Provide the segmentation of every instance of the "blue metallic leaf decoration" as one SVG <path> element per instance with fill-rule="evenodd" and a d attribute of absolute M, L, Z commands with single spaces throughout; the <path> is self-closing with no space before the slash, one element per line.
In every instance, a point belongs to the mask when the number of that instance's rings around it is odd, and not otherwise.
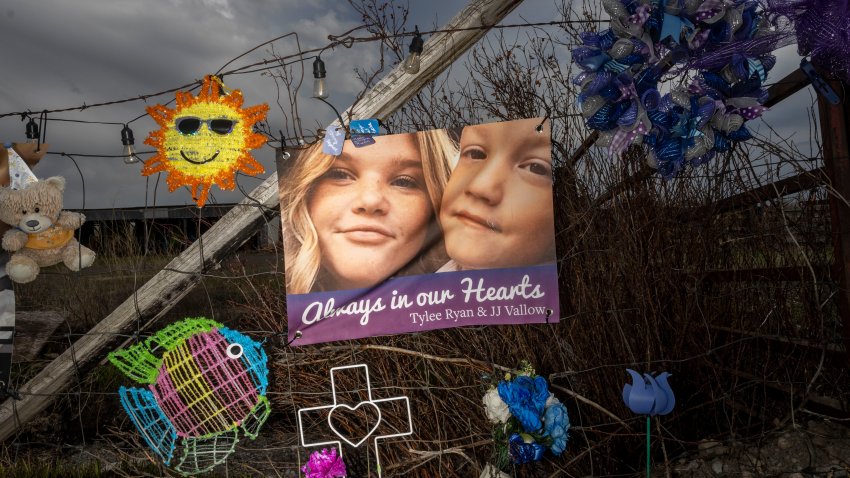
<path fill-rule="evenodd" d="M 651 122 L 662 132 L 666 135 L 673 126 L 674 122 L 672 116 L 662 111 L 655 109 L 657 110 L 648 110 L 647 114 Z"/>
<path fill-rule="evenodd" d="M 599 92 L 610 84 L 614 76 L 610 72 L 604 71 L 596 72 L 590 82 L 582 89 L 582 93 L 586 94 L 590 96 L 599 94 Z"/>
<path fill-rule="evenodd" d="M 636 52 L 631 54 L 617 60 L 620 63 L 626 65 L 632 65 L 644 62 L 644 57 Z"/>
<path fill-rule="evenodd" d="M 638 116 L 638 108 L 637 103 L 633 102 L 625 112 L 617 119 L 617 124 L 621 126 L 630 126 L 634 124 L 637 120 Z"/>
<path fill-rule="evenodd" d="M 715 144 L 714 149 L 718 152 L 725 152 L 729 150 L 731 146 L 730 140 L 724 135 L 720 133 L 715 133 Z"/>
<path fill-rule="evenodd" d="M 728 83 L 719 75 L 715 73 L 706 71 L 702 73 L 703 80 L 708 87 L 716 90 L 722 94 L 726 97 L 730 97 L 730 87 Z"/>
<path fill-rule="evenodd" d="M 600 33 L 598 41 L 599 48 L 606 51 L 610 50 L 617 38 L 613 31 L 610 28 Z"/>
<path fill-rule="evenodd" d="M 630 104 L 629 102 L 622 102 L 614 104 L 608 103 L 602 106 L 592 117 L 587 120 L 587 125 L 592 128 L 602 131 L 606 131 L 612 129 L 617 125 L 617 121 Z"/>
<path fill-rule="evenodd" d="M 620 97 L 621 93 L 619 89 L 616 85 L 612 84 L 608 84 L 607 86 L 601 89 L 598 94 L 608 101 L 616 101 Z"/>
<path fill-rule="evenodd" d="M 590 31 L 580 32 L 579 36 L 583 44 L 588 47 L 599 48 L 600 44 L 600 34 Z"/>
<path fill-rule="evenodd" d="M 728 138 L 734 141 L 744 141 L 753 137 L 746 127 L 742 127 L 735 131 L 733 131 L 728 134 Z"/>
<path fill-rule="evenodd" d="M 652 88 L 647 90 L 642 94 L 641 99 L 645 109 L 649 112 L 653 112 L 657 110 L 660 105 L 661 101 L 661 96 L 657 89 Z"/>
<path fill-rule="evenodd" d="M 731 26 L 727 22 L 719 21 L 721 22 L 714 23 L 711 28 L 709 38 L 709 42 L 718 44 L 726 42 L 730 37 L 731 33 Z"/>
<path fill-rule="evenodd" d="M 765 55 L 761 57 L 760 58 L 762 64 L 766 71 L 770 71 L 776 64 L 776 57 L 773 55 Z"/>

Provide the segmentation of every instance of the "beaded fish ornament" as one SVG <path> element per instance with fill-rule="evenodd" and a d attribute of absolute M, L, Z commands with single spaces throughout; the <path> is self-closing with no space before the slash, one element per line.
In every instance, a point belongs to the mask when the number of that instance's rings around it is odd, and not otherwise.
<path fill-rule="evenodd" d="M 259 343 L 214 321 L 203 318 L 188 318 L 168 326 L 141 343 L 110 353 L 108 358 L 119 370 L 142 386 L 120 388 L 119 395 L 124 409 L 146 442 L 161 458 L 165 464 L 184 474 L 202 473 L 225 461 L 242 437 L 255 439 L 270 413 L 270 405 L 266 395 L 268 384 L 267 356 Z"/>

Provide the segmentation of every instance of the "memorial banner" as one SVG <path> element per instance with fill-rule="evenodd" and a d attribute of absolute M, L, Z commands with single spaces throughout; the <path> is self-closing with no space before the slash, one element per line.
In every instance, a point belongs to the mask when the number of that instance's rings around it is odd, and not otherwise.
<path fill-rule="evenodd" d="M 549 122 L 538 118 L 469 126 L 457 131 L 436 130 L 404 134 L 374 136 L 375 143 L 359 147 L 346 140 L 339 155 L 326 154 L 320 142 L 288 160 L 279 155 L 278 165 L 284 246 L 289 339 L 294 346 L 374 336 L 416 332 L 460 326 L 558 322 L 559 312 L 553 212 L 551 144 Z"/>

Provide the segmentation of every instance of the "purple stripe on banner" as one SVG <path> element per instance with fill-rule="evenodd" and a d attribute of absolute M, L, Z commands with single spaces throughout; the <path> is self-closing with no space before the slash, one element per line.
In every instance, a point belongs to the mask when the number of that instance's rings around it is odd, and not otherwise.
<path fill-rule="evenodd" d="M 462 326 L 558 322 L 559 312 L 557 275 L 555 263 L 541 266 L 449 272 L 396 278 L 386 281 L 375 288 L 287 295 L 288 325 L 289 341 L 296 346 L 373 336 L 420 332 Z M 302 331 L 302 338 L 295 339 L 296 331 Z"/>

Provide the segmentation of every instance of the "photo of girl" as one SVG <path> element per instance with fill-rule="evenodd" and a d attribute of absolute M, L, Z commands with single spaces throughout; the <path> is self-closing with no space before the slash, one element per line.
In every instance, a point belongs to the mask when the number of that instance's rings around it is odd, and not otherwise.
<path fill-rule="evenodd" d="M 527 266 L 555 262 L 555 254 L 550 123 L 538 118 L 470 126 L 463 128 L 460 140 L 460 157 L 447 185 L 439 215 L 447 252 L 451 260 L 439 272 L 462 270 Z"/>
<path fill-rule="evenodd" d="M 358 148 L 347 139 L 340 156 L 323 154 L 321 143 L 315 144 L 298 156 L 281 176 L 280 199 L 283 223 L 287 293 L 293 294 L 374 287 L 390 277 L 434 272 L 446 259 L 437 222 L 442 197 L 449 175 L 449 162 L 458 152 L 444 130 L 374 137 L 376 144 Z"/>

